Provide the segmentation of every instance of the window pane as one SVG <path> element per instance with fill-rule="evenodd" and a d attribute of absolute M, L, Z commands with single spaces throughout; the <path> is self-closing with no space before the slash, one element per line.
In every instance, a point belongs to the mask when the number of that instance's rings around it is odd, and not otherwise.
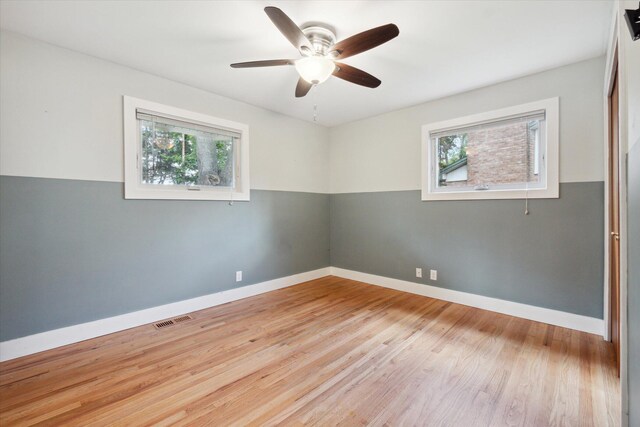
<path fill-rule="evenodd" d="M 503 121 L 459 131 L 453 131 L 433 138 L 436 153 L 437 171 L 436 188 L 478 190 L 502 188 L 533 188 L 540 185 L 540 170 L 543 142 L 541 129 L 545 119 L 528 119 Z"/>
<path fill-rule="evenodd" d="M 142 175 L 142 183 L 160 185 L 188 185 L 226 187 L 234 187 L 234 146 L 237 142 L 237 138 L 231 136 L 202 131 L 185 127 L 160 123 L 150 120 L 138 120 L 142 144 L 142 157 L 141 161 Z"/>

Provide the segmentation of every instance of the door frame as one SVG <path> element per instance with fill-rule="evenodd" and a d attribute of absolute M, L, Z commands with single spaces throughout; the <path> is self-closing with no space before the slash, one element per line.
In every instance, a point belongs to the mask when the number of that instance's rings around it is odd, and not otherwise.
<path fill-rule="evenodd" d="M 620 372 L 621 426 L 628 426 L 628 387 L 627 378 L 628 374 L 627 333 L 627 160 L 627 152 L 628 128 L 627 93 L 627 81 L 625 57 L 623 53 L 625 43 L 630 42 L 629 35 L 626 31 L 626 26 L 621 28 L 619 22 L 625 11 L 622 2 L 616 1 L 613 8 L 611 21 L 612 25 L 606 55 L 606 62 L 603 97 L 604 117 L 603 162 L 604 168 L 604 266 L 604 305 L 603 309 L 604 321 L 603 339 L 610 341 L 610 279 L 609 262 L 610 256 L 609 185 L 608 169 L 609 159 L 609 98 L 613 84 L 617 61 L 618 109 L 619 192 L 620 240 Z"/>
<path fill-rule="evenodd" d="M 619 67 L 618 56 L 618 31 L 617 8 L 614 8 L 614 14 L 612 20 L 612 28 L 608 45 L 606 60 L 603 100 L 604 120 L 604 213 L 604 285 L 603 316 L 604 324 L 603 337 L 606 342 L 611 340 L 610 308 L 611 306 L 610 271 L 610 220 L 609 216 L 610 208 L 609 204 L 610 200 L 610 182 L 609 178 L 610 146 L 610 97 L 617 71 Z M 620 83 L 618 80 L 618 92 L 620 92 Z"/>
<path fill-rule="evenodd" d="M 620 96 L 618 60 L 618 46 L 616 45 L 613 50 L 612 60 L 608 77 L 611 81 L 607 97 L 607 104 L 606 113 L 607 123 L 606 127 L 607 133 L 606 143 L 605 195 L 606 199 L 605 204 L 606 216 L 605 233 L 605 251 L 608 255 L 605 264 L 605 276 L 608 301 L 606 308 L 605 329 L 603 336 L 605 340 L 613 342 L 614 313 L 610 312 L 614 304 L 612 300 L 615 296 L 613 292 L 613 275 L 611 269 L 614 260 L 612 256 L 612 245 L 614 244 L 613 233 L 620 233 L 621 201 L 621 158 L 620 127 L 619 120 Z M 617 275 L 618 289 L 617 294 L 618 300 L 617 305 L 618 347 L 616 351 L 616 362 L 619 375 L 621 352 L 620 341 L 621 329 L 620 325 L 621 321 L 620 274 L 621 269 L 620 256 L 620 239 L 618 235 L 618 250 L 617 257 L 618 271 Z M 616 151 L 617 161 L 615 172 L 617 172 L 617 196 L 611 194 L 613 174 L 612 166 L 615 160 L 611 156 Z M 612 142 L 613 130 L 612 125 L 614 121 L 610 114 L 614 111 L 619 116 L 615 118 L 617 146 Z M 615 110 L 613 106 L 613 90 L 615 86 L 616 92 L 616 101 Z M 613 212 L 617 213 L 617 229 L 614 225 L 616 221 L 610 217 Z M 617 203 L 617 209 L 611 206 L 614 197 Z"/>

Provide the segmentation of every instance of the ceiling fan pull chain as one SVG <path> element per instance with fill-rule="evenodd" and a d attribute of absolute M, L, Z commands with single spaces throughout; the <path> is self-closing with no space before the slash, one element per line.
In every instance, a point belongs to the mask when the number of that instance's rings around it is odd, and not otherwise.
<path fill-rule="evenodd" d="M 312 89 L 311 89 L 313 93 L 312 94 L 314 106 L 313 107 L 313 122 L 317 122 L 318 115 L 317 98 L 317 93 L 316 95 L 317 89 L 317 85 L 313 85 Z"/>

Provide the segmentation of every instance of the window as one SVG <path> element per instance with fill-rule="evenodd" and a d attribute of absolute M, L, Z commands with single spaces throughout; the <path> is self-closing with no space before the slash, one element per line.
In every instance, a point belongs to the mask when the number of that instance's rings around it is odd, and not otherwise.
<path fill-rule="evenodd" d="M 125 148 L 125 199 L 183 199 L 206 200 L 249 200 L 248 147 L 248 126 L 135 98 L 124 97 Z"/>
<path fill-rule="evenodd" d="M 517 198 L 557 198 L 559 193 L 558 174 L 558 97 L 528 104 L 423 126 L 423 165 L 422 200 L 500 199 Z"/>

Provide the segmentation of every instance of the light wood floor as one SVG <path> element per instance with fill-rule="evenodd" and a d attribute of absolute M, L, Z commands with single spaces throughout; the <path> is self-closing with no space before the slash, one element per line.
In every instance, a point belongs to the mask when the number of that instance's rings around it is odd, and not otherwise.
<path fill-rule="evenodd" d="M 184 425 L 366 425 L 492 426 L 513 425 L 544 426 L 556 425 L 599 426 L 618 425 L 619 397 L 612 349 L 601 337 L 333 277 L 329 277 L 194 313 L 194 319 L 159 331 L 148 325 L 0 364 L 0 425 Z"/>

